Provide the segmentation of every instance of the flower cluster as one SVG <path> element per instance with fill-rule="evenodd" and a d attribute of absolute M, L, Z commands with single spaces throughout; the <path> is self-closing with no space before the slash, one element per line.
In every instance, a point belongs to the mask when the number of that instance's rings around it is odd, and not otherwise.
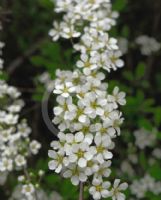
<path fill-rule="evenodd" d="M 144 149 L 146 147 L 151 146 L 155 143 L 156 137 L 156 130 L 154 129 L 153 131 L 149 131 L 142 128 L 143 129 L 141 129 L 134 131 L 135 141 L 136 146 L 141 149 Z"/>
<path fill-rule="evenodd" d="M 142 36 L 137 37 L 135 41 L 137 45 L 139 45 L 141 49 L 141 53 L 146 56 L 151 55 L 151 54 L 156 52 L 160 50 L 161 49 L 161 45 L 156 39 L 145 35 L 140 35 Z"/>
<path fill-rule="evenodd" d="M 62 37 L 66 39 L 76 38 L 81 36 L 80 43 L 75 45 L 74 44 L 74 49 L 81 52 L 81 60 L 77 64 L 78 68 L 83 68 L 83 72 L 88 76 L 91 72 L 102 68 L 108 71 L 112 69 L 116 70 L 119 67 L 123 67 L 123 62 L 119 57 L 123 54 L 119 50 L 116 39 L 109 37 L 108 31 L 117 23 L 115 19 L 119 16 L 117 12 L 112 11 L 112 6 L 109 0 L 92 0 L 94 1 L 86 0 L 81 1 L 73 0 L 68 1 L 62 0 L 56 2 L 56 7 L 55 12 L 66 12 L 63 16 L 64 20 L 59 23 L 54 21 L 54 28 L 50 30 L 49 34 L 53 39 L 55 41 Z"/>
<path fill-rule="evenodd" d="M 38 183 L 40 182 L 40 180 L 44 174 L 44 171 L 40 170 L 39 169 L 38 176 L 34 175 L 36 174 L 26 172 L 26 176 L 23 175 L 18 177 L 19 184 L 17 185 L 12 193 L 10 198 L 8 199 L 11 200 L 53 200 L 51 199 L 58 200 L 62 200 L 62 198 L 58 193 L 54 192 L 51 193 L 50 196 L 42 189 L 40 187 Z"/>
<path fill-rule="evenodd" d="M 0 81 L 1 85 L 0 86 L 0 100 L 1 104 L 0 107 L 0 171 L 3 172 L 7 171 L 11 171 L 14 169 L 20 169 L 26 165 L 26 158 L 31 154 L 37 154 L 41 146 L 40 143 L 35 140 L 31 141 L 29 138 L 31 131 L 26 122 L 26 120 L 23 120 L 19 121 L 19 113 L 24 105 L 23 101 L 19 99 L 20 94 L 15 87 L 9 86 L 4 81 Z"/>
<path fill-rule="evenodd" d="M 120 134 L 120 126 L 123 121 L 122 113 L 119 110 L 119 106 L 125 105 L 126 101 L 124 92 L 120 92 L 116 86 L 110 94 L 108 90 L 108 84 L 104 81 L 105 75 L 101 70 L 103 69 L 109 72 L 118 68 L 123 67 L 123 61 L 119 58 L 122 54 L 119 50 L 116 39 L 110 37 L 108 32 L 115 23 L 115 19 L 118 15 L 118 13 L 111 11 L 112 6 L 109 0 L 82 0 L 81 2 L 77 0 L 57 0 L 55 11 L 65 13 L 61 22 L 54 22 L 54 27 L 49 33 L 55 41 L 62 37 L 66 39 L 71 39 L 74 49 L 81 53 L 80 58 L 76 63 L 76 68 L 73 72 L 69 71 L 63 71 L 57 70 L 56 74 L 57 78 L 55 82 L 54 94 L 58 95 L 56 100 L 58 104 L 54 109 L 55 118 L 53 120 L 54 124 L 57 124 L 59 129 L 58 140 L 51 143 L 53 150 L 49 150 L 49 157 L 52 159 L 49 163 L 49 168 L 57 173 L 62 173 L 65 178 L 70 178 L 73 184 L 77 186 L 80 182 L 85 183 L 88 179 L 92 185 L 88 190 L 95 200 L 112 196 L 113 200 L 118 199 L 118 200 L 125 199 L 125 196 L 119 191 L 127 189 L 127 183 L 120 184 L 120 180 L 116 179 L 112 188 L 110 182 L 103 179 L 110 176 L 111 172 L 110 166 L 113 155 L 111 151 L 115 146 L 113 139 Z M 77 38 L 80 37 L 79 43 L 73 44 L 72 38 Z"/>
<path fill-rule="evenodd" d="M 62 200 L 62 197 L 56 192 L 55 191 L 53 192 L 48 196 L 46 192 L 45 191 L 41 189 L 36 189 L 38 190 L 34 191 L 34 195 L 29 197 L 30 199 L 28 200 Z M 18 185 L 13 192 L 11 198 L 10 196 L 9 200 L 27 200 L 29 199 L 25 197 L 27 196 L 22 193 L 22 186 L 20 185 Z M 27 187 L 26 185 L 24 189 L 23 187 L 23 192 L 26 192 L 26 189 L 30 190 L 32 194 L 33 185 L 32 187 L 32 185 L 28 185 Z"/>
<path fill-rule="evenodd" d="M 149 56 L 158 52 L 159 50 L 160 52 L 161 47 L 161 43 L 156 40 L 155 38 L 147 36 L 148 35 L 141 35 L 139 36 L 132 41 L 130 42 L 125 38 L 124 37 L 118 38 L 118 45 L 123 55 L 128 53 L 128 49 L 130 48 L 139 50 L 138 49 L 139 46 L 139 49 L 142 55 L 147 56 Z"/>
<path fill-rule="evenodd" d="M 17 170 L 21 169 L 26 166 L 27 160 L 26 162 L 27 157 L 31 155 L 32 154 L 37 154 L 41 146 L 40 143 L 35 140 L 31 141 L 29 137 L 31 130 L 28 126 L 26 120 L 21 120 L 20 122 L 19 118 L 20 112 L 24 104 L 24 102 L 19 98 L 21 94 L 20 93 L 15 87 L 11 86 L 8 85 L 5 81 L 1 80 L 0 81 L 0 172 L 3 176 L 4 178 L 2 182 L 1 180 L 1 184 L 5 182 L 7 173 L 13 170 Z"/>
<path fill-rule="evenodd" d="M 161 151 L 159 142 L 157 139 L 157 135 L 158 133 L 156 127 L 154 127 L 150 130 L 152 131 L 144 129 L 146 128 L 141 128 L 133 132 L 135 137 L 134 143 L 129 143 L 128 145 L 127 152 L 128 156 L 121 164 L 121 171 L 118 171 L 118 174 L 121 175 L 128 176 L 131 181 L 131 184 L 129 188 L 130 190 L 131 196 L 134 196 L 136 200 L 137 199 L 142 199 L 147 198 L 148 194 L 150 193 L 151 195 L 158 196 L 161 194 L 161 181 L 157 181 L 159 180 L 158 176 L 160 169 L 159 163 L 161 158 Z M 136 169 L 138 165 L 140 172 L 139 173 L 141 177 L 142 178 L 138 179 L 138 173 Z M 154 171 L 150 169 L 155 169 Z M 147 153 L 148 151 L 148 155 L 147 157 Z M 158 167 L 158 172 L 157 170 Z"/>
<path fill-rule="evenodd" d="M 155 181 L 155 179 L 148 174 L 147 173 L 144 177 L 139 180 L 135 180 L 130 187 L 132 194 L 136 196 L 139 200 L 140 199 L 144 198 L 146 193 L 148 192 L 152 192 L 153 194 L 157 195 L 161 194 L 161 182 L 159 181 Z"/>

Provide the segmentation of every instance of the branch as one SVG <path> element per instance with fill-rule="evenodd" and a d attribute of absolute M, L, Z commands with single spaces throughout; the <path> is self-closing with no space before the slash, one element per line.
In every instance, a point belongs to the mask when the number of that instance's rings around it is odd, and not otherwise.
<path fill-rule="evenodd" d="M 32 55 L 40 46 L 46 39 L 47 38 L 43 39 L 45 38 L 38 40 L 36 44 L 34 45 L 24 53 L 25 54 L 17 58 L 8 66 L 7 71 L 8 75 L 12 75 L 17 68 L 23 64 L 24 60 Z"/>

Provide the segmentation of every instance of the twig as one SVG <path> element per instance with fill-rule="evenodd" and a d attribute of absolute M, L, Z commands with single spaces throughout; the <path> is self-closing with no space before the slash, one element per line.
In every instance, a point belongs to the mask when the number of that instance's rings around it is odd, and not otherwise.
<path fill-rule="evenodd" d="M 10 75 L 12 75 L 15 70 L 20 66 L 22 65 L 25 59 L 29 57 L 39 48 L 40 44 L 42 44 L 46 39 L 47 38 L 43 39 L 45 38 L 41 39 L 34 45 L 24 53 L 25 54 L 17 58 L 9 65 L 7 69 L 7 73 Z"/>
<path fill-rule="evenodd" d="M 35 105 L 25 111 L 21 114 L 21 117 L 26 115 L 33 111 L 34 110 L 39 109 L 37 108 L 41 107 L 41 104 L 40 103 L 36 103 Z"/>

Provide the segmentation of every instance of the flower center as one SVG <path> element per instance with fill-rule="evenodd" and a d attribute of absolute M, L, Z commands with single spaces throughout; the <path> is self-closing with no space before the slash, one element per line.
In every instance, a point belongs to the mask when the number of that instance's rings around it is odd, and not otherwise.
<path fill-rule="evenodd" d="M 100 185 L 96 186 L 96 191 L 97 191 L 101 192 L 103 188 L 101 187 L 103 186 Z"/>
<path fill-rule="evenodd" d="M 100 131 L 102 134 L 106 133 L 107 129 L 102 127 L 100 130 Z"/>
<path fill-rule="evenodd" d="M 80 108 L 78 108 L 77 113 L 77 117 L 82 116 L 80 115 L 84 114 L 84 110 Z"/>
<path fill-rule="evenodd" d="M 81 150 L 80 149 L 77 153 L 78 158 L 80 158 L 84 157 L 84 152 Z"/>
<path fill-rule="evenodd" d="M 100 145 L 100 146 L 97 147 L 97 152 L 99 153 L 103 153 L 103 152 L 105 148 L 104 147 Z"/>
<path fill-rule="evenodd" d="M 92 108 L 96 109 L 98 106 L 96 101 L 92 102 L 90 103 L 92 104 L 90 104 Z"/>
<path fill-rule="evenodd" d="M 91 65 L 92 64 L 88 61 L 86 62 L 85 63 L 85 67 L 89 68 Z"/>

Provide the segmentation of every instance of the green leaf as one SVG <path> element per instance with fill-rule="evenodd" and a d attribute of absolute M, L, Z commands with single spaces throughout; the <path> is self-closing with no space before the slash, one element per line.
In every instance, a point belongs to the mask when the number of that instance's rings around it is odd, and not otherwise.
<path fill-rule="evenodd" d="M 44 66 L 45 63 L 46 65 L 46 61 L 43 57 L 39 56 L 32 56 L 31 59 L 32 64 L 34 64 L 36 66 L 40 67 Z"/>
<path fill-rule="evenodd" d="M 154 117 L 154 119 L 157 127 L 158 126 L 161 124 L 161 107 L 157 107 L 155 110 Z"/>
<path fill-rule="evenodd" d="M 43 95 L 45 90 L 43 86 L 42 85 L 38 85 L 36 89 L 34 95 L 33 93 L 32 98 L 34 101 L 41 102 L 42 101 Z"/>
<path fill-rule="evenodd" d="M 43 97 L 43 95 L 41 94 L 34 94 L 32 97 L 33 100 L 39 102 L 41 102 Z"/>
<path fill-rule="evenodd" d="M 151 200 L 160 200 L 160 196 L 159 198 L 160 195 L 157 195 L 149 191 L 146 193 L 146 199 Z"/>
<path fill-rule="evenodd" d="M 142 128 L 146 129 L 150 131 L 154 128 L 153 127 L 151 123 L 148 119 L 142 118 L 143 119 L 139 119 L 138 123 L 140 128 Z"/>
<path fill-rule="evenodd" d="M 50 8 L 53 7 L 53 4 L 51 0 L 39 0 L 39 4 L 44 7 L 46 8 Z"/>
<path fill-rule="evenodd" d="M 157 133 L 157 137 L 160 141 L 161 139 L 161 132 L 159 130 Z"/>
<path fill-rule="evenodd" d="M 145 168 L 146 170 L 147 164 L 147 162 L 146 157 L 144 152 L 141 152 L 139 155 L 139 160 L 140 164 L 144 170 Z"/>
<path fill-rule="evenodd" d="M 146 89 L 148 89 L 150 86 L 149 82 L 146 80 L 142 80 L 141 82 L 141 86 Z"/>
<path fill-rule="evenodd" d="M 140 103 L 144 102 L 144 91 L 140 90 L 138 90 L 137 93 L 137 101 Z"/>
<path fill-rule="evenodd" d="M 6 82 L 9 78 L 7 73 L 3 72 L 4 73 L 0 73 L 0 80 L 6 80 Z"/>
<path fill-rule="evenodd" d="M 154 164 L 154 165 L 150 167 L 149 172 L 153 178 L 154 177 L 156 180 L 161 180 L 161 168 L 159 164 L 160 163 L 158 163 Z"/>
<path fill-rule="evenodd" d="M 113 9 L 117 11 L 121 11 L 125 8 L 127 4 L 127 0 L 116 0 L 113 5 Z"/>
<path fill-rule="evenodd" d="M 134 77 L 132 72 L 130 71 L 124 71 L 123 73 L 123 77 L 127 80 L 131 82 L 134 80 Z"/>
<path fill-rule="evenodd" d="M 136 79 L 140 79 L 144 76 L 145 72 L 145 63 L 141 62 L 140 62 L 137 67 L 135 73 Z"/>
<path fill-rule="evenodd" d="M 122 36 L 126 38 L 128 38 L 130 32 L 129 27 L 125 25 L 122 30 Z"/>

